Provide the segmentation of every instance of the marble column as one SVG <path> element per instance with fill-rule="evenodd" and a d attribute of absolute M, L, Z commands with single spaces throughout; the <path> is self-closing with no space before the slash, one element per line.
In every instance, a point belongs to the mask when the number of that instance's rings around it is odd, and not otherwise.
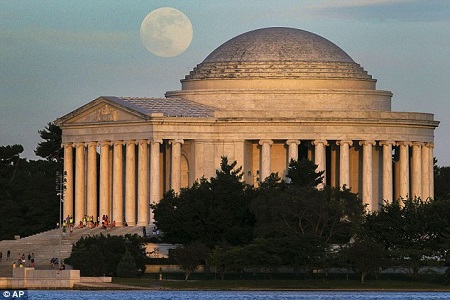
<path fill-rule="evenodd" d="M 161 198 L 160 187 L 160 180 L 161 176 L 160 171 L 160 145 L 162 144 L 162 140 L 154 140 L 151 142 L 150 169 L 150 203 L 159 203 Z M 153 214 L 151 211 L 151 222 L 153 222 Z"/>
<path fill-rule="evenodd" d="M 67 180 L 66 185 L 66 189 L 64 194 L 63 213 L 63 218 L 66 218 L 68 216 L 73 216 L 73 206 L 74 202 L 73 193 L 74 186 L 73 185 L 73 147 L 72 143 L 64 144 L 64 167 L 65 175 Z"/>
<path fill-rule="evenodd" d="M 93 216 L 94 220 L 97 220 L 97 142 L 91 142 L 87 144 L 88 148 L 88 160 L 87 181 L 87 185 L 88 189 L 87 194 L 87 216 Z"/>
<path fill-rule="evenodd" d="M 400 164 L 399 171 L 399 185 L 400 197 L 404 199 L 405 199 L 410 196 L 410 183 L 409 168 L 410 164 L 409 159 L 409 147 L 411 146 L 411 142 L 398 142 L 397 144 L 399 147 L 400 155 L 399 166 Z"/>
<path fill-rule="evenodd" d="M 99 205 L 99 209 L 100 223 L 103 215 L 108 215 L 110 207 L 109 202 L 110 196 L 110 192 L 109 188 L 110 184 L 109 168 L 110 168 L 109 154 L 109 150 L 111 142 L 109 141 L 99 142 L 100 146 L 100 174 Z"/>
<path fill-rule="evenodd" d="M 121 226 L 123 222 L 123 187 L 123 147 L 124 141 L 114 141 L 113 166 L 113 202 L 112 209 L 113 213 L 111 221 L 116 221 L 116 225 Z"/>
<path fill-rule="evenodd" d="M 430 183 L 429 186 L 429 190 L 430 198 L 434 199 L 434 156 L 433 152 L 434 144 L 432 143 L 427 143 L 428 149 L 429 147 L 428 153 L 429 151 L 429 179 Z"/>
<path fill-rule="evenodd" d="M 340 146 L 340 156 L 339 158 L 340 162 L 339 171 L 339 184 L 341 188 L 346 187 L 346 188 L 350 188 L 350 155 L 349 150 L 353 143 L 351 140 L 340 140 L 342 141 L 337 141 L 336 144 Z"/>
<path fill-rule="evenodd" d="M 288 161 L 287 165 L 289 165 L 290 161 L 293 160 L 298 160 L 298 147 L 300 144 L 301 143 L 300 140 L 287 140 L 286 143 L 288 146 Z"/>
<path fill-rule="evenodd" d="M 126 185 L 125 189 L 126 193 L 125 200 L 125 221 L 131 226 L 136 225 L 136 169 L 135 140 L 131 140 L 126 142 Z"/>
<path fill-rule="evenodd" d="M 271 146 L 274 142 L 271 140 L 260 140 L 258 145 L 261 145 L 261 158 L 260 177 L 260 181 L 263 182 L 269 175 L 270 177 L 271 169 Z"/>
<path fill-rule="evenodd" d="M 379 145 L 383 147 L 383 158 L 382 181 L 382 188 L 383 200 L 389 202 L 387 203 L 392 203 L 393 199 L 393 171 L 392 148 L 396 143 L 393 141 L 381 141 Z"/>
<path fill-rule="evenodd" d="M 421 159 L 422 161 L 422 169 L 421 184 L 422 194 L 421 198 L 423 201 L 427 200 L 430 196 L 430 166 L 429 155 L 430 157 L 428 143 L 426 143 L 422 145 Z"/>
<path fill-rule="evenodd" d="M 360 141 L 359 143 L 363 148 L 363 178 L 362 193 L 363 203 L 367 205 L 366 207 L 368 211 L 373 211 L 379 208 L 374 206 L 373 201 L 373 146 L 376 145 L 375 141 Z"/>
<path fill-rule="evenodd" d="M 328 144 L 326 140 L 316 140 L 311 143 L 315 146 L 315 156 L 314 163 L 318 166 L 316 170 L 317 172 L 322 171 L 324 171 L 323 176 L 323 181 L 322 183 L 318 185 L 318 189 L 323 189 L 323 188 L 326 184 L 326 147 Z"/>
<path fill-rule="evenodd" d="M 411 197 L 422 197 L 422 160 L 421 162 L 422 154 L 422 143 L 418 142 L 413 142 L 412 145 L 412 153 L 411 176 Z"/>
<path fill-rule="evenodd" d="M 139 143 L 138 169 L 138 207 L 137 209 L 138 215 L 137 226 L 147 226 L 149 223 L 149 165 L 148 148 L 149 140 L 140 140 Z"/>
<path fill-rule="evenodd" d="M 86 212 L 85 195 L 86 190 L 85 181 L 85 143 L 78 143 L 75 145 L 76 149 L 76 153 L 75 186 L 75 210 L 74 221 L 77 225 L 83 218 Z"/>
<path fill-rule="evenodd" d="M 175 193 L 179 193 L 181 188 L 181 147 L 184 142 L 182 139 L 178 139 L 174 140 L 170 140 L 168 143 L 172 145 L 171 158 L 171 188 Z"/>

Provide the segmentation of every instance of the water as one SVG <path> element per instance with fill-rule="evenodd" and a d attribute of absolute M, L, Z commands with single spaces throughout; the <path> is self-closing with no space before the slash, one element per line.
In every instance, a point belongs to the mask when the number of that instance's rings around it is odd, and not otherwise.
<path fill-rule="evenodd" d="M 388 300 L 445 300 L 450 299 L 450 292 L 388 292 L 342 291 L 344 292 L 336 291 L 71 291 L 28 291 L 28 299 L 37 300 L 50 300 L 54 299 L 75 300 L 136 300 L 147 299 L 170 300 L 194 300 L 198 299 L 225 300 L 328 300 Z"/>

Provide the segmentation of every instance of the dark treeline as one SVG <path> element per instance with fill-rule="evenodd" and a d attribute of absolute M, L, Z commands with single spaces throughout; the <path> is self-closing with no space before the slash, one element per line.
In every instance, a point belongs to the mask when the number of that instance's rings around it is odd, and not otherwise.
<path fill-rule="evenodd" d="M 447 266 L 450 258 L 450 200 L 445 190 L 437 194 L 435 200 L 403 199 L 390 204 L 386 203 L 378 212 L 367 212 L 358 196 L 347 189 L 334 188 L 327 186 L 323 189 L 316 188 L 322 181 L 322 172 L 316 172 L 317 166 L 308 160 L 291 161 L 285 180 L 280 179 L 277 174 L 272 174 L 256 188 L 243 182 L 241 168 L 236 168 L 236 162 L 230 164 L 223 157 L 220 171 L 216 171 L 216 177 L 208 179 L 203 178 L 190 188 L 184 188 L 177 196 L 170 190 L 158 204 L 153 204 L 156 225 L 164 234 L 161 241 L 180 245 L 171 253 L 171 260 L 175 260 L 185 272 L 186 281 L 199 264 L 204 263 L 214 271 L 218 277 L 224 278 L 229 273 L 242 273 L 251 270 L 265 273 L 269 276 L 281 267 L 289 267 L 293 272 L 307 278 L 316 270 L 326 271 L 332 268 L 357 272 L 362 282 L 369 273 L 378 276 L 381 270 L 396 267 L 407 271 L 412 280 L 417 280 L 420 268 L 426 266 Z M 436 173 L 449 172 L 444 167 Z"/>
<path fill-rule="evenodd" d="M 59 154 L 61 145 L 61 130 L 50 122 L 47 127 L 39 133 L 43 141 L 36 147 L 35 154 L 45 159 L 35 161 L 20 157 L 24 147 L 18 145 L 0 146 L 0 239 L 12 239 L 15 235 L 26 236 L 54 228 L 59 218 L 59 197 L 56 192 L 55 187 L 56 172 L 61 171 L 61 167 Z"/>

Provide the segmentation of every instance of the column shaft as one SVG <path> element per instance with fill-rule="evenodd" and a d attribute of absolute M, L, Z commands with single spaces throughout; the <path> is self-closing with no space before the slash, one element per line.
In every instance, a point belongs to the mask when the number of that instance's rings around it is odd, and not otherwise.
<path fill-rule="evenodd" d="M 430 198 L 434 199 L 434 156 L 433 152 L 434 144 L 432 143 L 428 143 L 429 151 L 429 179 L 430 183 L 429 186 L 429 190 Z"/>
<path fill-rule="evenodd" d="M 184 142 L 183 140 L 171 140 L 170 143 L 172 145 L 171 158 L 172 158 L 171 163 L 171 188 L 176 192 L 174 193 L 179 193 L 181 188 L 181 147 Z"/>
<path fill-rule="evenodd" d="M 161 176 L 160 171 L 160 145 L 162 144 L 162 140 L 154 140 L 151 144 L 151 160 L 150 165 L 151 163 L 150 186 L 150 203 L 159 203 L 161 198 L 160 187 L 160 180 Z M 151 222 L 154 222 L 153 213 L 151 213 Z"/>
<path fill-rule="evenodd" d="M 88 164 L 87 177 L 88 175 L 87 182 L 88 187 L 87 198 L 87 215 L 93 217 L 96 222 L 97 218 L 97 149 L 96 151 L 97 144 L 96 142 L 92 142 L 88 144 Z"/>
<path fill-rule="evenodd" d="M 340 141 L 337 141 L 337 145 L 340 145 L 340 156 L 339 177 L 340 179 L 339 184 L 341 188 L 350 188 L 350 158 L 349 149 L 353 144 L 354 143 L 350 140 L 344 140 Z"/>
<path fill-rule="evenodd" d="M 100 222 L 102 221 L 101 218 L 103 215 L 107 215 L 109 211 L 109 197 L 110 199 L 109 183 L 110 179 L 109 174 L 109 151 L 110 143 L 111 142 L 108 141 L 100 143 L 100 183 L 99 198 L 100 196 L 99 203 L 99 210 Z"/>
<path fill-rule="evenodd" d="M 313 145 L 315 145 L 315 156 L 314 163 L 318 166 L 316 171 L 324 171 L 323 176 L 323 182 L 317 186 L 319 187 L 317 188 L 322 189 L 326 184 L 326 146 L 328 145 L 326 140 L 317 140 L 313 141 Z"/>
<path fill-rule="evenodd" d="M 65 218 L 68 216 L 73 216 L 73 206 L 74 202 L 73 193 L 74 188 L 73 183 L 73 145 L 70 143 L 64 145 L 64 170 L 66 173 L 66 179 L 67 179 L 63 205 L 63 217 Z"/>
<path fill-rule="evenodd" d="M 261 183 L 263 181 L 270 175 L 271 171 L 271 146 L 274 142 L 271 140 L 260 140 L 259 143 L 261 146 L 261 162 L 260 175 L 260 179 Z"/>
<path fill-rule="evenodd" d="M 373 147 L 376 143 L 373 141 L 361 141 L 360 144 L 363 148 L 363 184 L 362 189 L 363 203 L 367 205 L 367 211 L 373 211 L 379 207 L 374 207 L 373 198 Z"/>
<path fill-rule="evenodd" d="M 136 225 L 136 169 L 135 146 L 135 141 L 128 141 L 126 151 L 126 187 L 125 210 L 125 220 L 128 224 L 132 226 Z"/>
<path fill-rule="evenodd" d="M 383 194 L 383 200 L 389 202 L 387 203 L 392 203 L 393 199 L 393 168 L 392 151 L 392 147 L 396 143 L 392 141 L 384 141 L 379 144 L 383 146 L 383 167 L 382 176 L 383 184 L 382 188 Z"/>
<path fill-rule="evenodd" d="M 430 196 L 430 173 L 429 148 L 428 144 L 424 144 L 422 147 L 421 159 L 422 161 L 422 183 L 421 181 L 422 189 L 422 195 L 421 197 L 423 201 L 427 200 Z"/>
<path fill-rule="evenodd" d="M 139 143 L 138 171 L 139 176 L 138 177 L 138 221 L 137 225 L 142 226 L 147 226 L 149 223 L 149 172 L 148 149 L 148 140 L 140 140 Z"/>
<path fill-rule="evenodd" d="M 413 142 L 412 145 L 412 149 L 411 182 L 411 197 L 422 197 L 422 164 L 421 160 L 422 156 L 421 150 L 422 152 L 422 143 L 417 142 Z"/>
<path fill-rule="evenodd" d="M 76 175 L 75 182 L 75 210 L 74 221 L 77 225 L 83 218 L 86 212 L 85 195 L 86 188 L 85 185 L 85 148 L 84 143 L 78 143 L 76 146 L 76 164 L 75 177 Z"/>
<path fill-rule="evenodd" d="M 122 225 L 124 213 L 123 212 L 123 141 L 114 141 L 113 176 L 113 205 L 112 209 L 113 213 L 111 221 L 116 221 L 116 225 Z"/>
<path fill-rule="evenodd" d="M 400 163 L 399 173 L 400 171 L 399 178 L 400 184 L 399 189 L 401 198 L 406 199 L 408 196 L 409 198 L 410 188 L 409 163 L 409 146 L 412 144 L 409 142 L 399 142 L 398 144 L 400 152 L 400 158 L 399 165 Z"/>
<path fill-rule="evenodd" d="M 288 146 L 288 161 L 287 165 L 289 165 L 290 161 L 293 160 L 298 160 L 298 147 L 301 142 L 298 140 L 287 140 L 286 143 Z"/>

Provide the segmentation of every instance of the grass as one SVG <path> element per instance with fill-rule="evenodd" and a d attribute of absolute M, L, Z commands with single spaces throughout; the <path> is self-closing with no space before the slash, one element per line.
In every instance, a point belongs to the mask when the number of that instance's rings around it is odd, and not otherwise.
<path fill-rule="evenodd" d="M 367 281 L 363 284 L 355 280 L 192 280 L 188 281 L 180 280 L 164 280 L 160 281 L 152 278 L 113 278 L 113 283 L 149 288 L 181 290 L 393 290 L 450 291 L 450 286 L 421 282 L 413 282 L 397 280 L 373 280 Z"/>

